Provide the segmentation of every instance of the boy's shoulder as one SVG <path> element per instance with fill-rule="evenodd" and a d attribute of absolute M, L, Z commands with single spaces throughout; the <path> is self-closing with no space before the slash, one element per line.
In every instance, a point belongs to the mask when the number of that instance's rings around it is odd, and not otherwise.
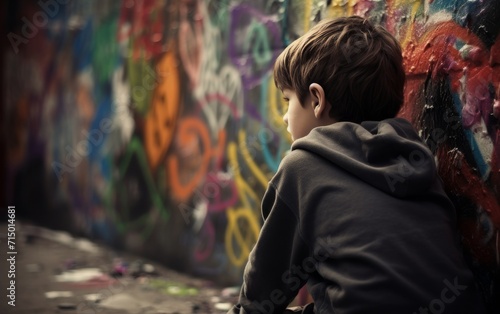
<path fill-rule="evenodd" d="M 315 159 L 314 158 L 311 153 L 306 150 L 294 148 L 287 152 L 287 153 L 281 161 L 277 172 L 284 171 L 293 172 L 298 170 L 305 169 L 311 160 Z"/>
<path fill-rule="evenodd" d="M 322 171 L 320 170 L 328 167 L 332 167 L 331 163 L 326 163 L 322 162 L 322 157 L 317 154 L 306 149 L 298 148 L 294 147 L 287 153 L 281 161 L 278 169 L 275 176 L 280 177 L 284 177 L 288 178 L 295 177 L 303 177 L 313 172 Z M 302 142 L 305 139 L 301 139 Z"/>

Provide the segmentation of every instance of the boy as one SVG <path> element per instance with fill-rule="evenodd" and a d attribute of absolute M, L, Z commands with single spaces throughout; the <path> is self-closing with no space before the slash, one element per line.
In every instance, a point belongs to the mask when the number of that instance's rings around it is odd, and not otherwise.
<path fill-rule="evenodd" d="M 286 48 L 277 59 L 274 71 L 275 83 L 282 91 L 288 106 L 284 119 L 293 140 L 291 151 L 283 160 L 277 172 L 270 182 L 262 202 L 262 213 L 265 220 L 259 239 L 250 254 L 238 303 L 228 313 L 335 313 L 339 314 L 408 313 L 485 313 L 470 270 L 466 266 L 459 244 L 456 227 L 455 209 L 443 190 L 437 174 L 434 158 L 408 121 L 395 117 L 402 105 L 405 79 L 400 45 L 390 33 L 360 17 L 347 17 L 321 22 Z M 305 283 L 315 303 L 301 309 L 286 309 Z"/>

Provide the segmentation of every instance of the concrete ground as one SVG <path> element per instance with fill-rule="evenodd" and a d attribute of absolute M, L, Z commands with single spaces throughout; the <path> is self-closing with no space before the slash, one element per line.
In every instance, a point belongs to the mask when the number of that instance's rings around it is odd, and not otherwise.
<path fill-rule="evenodd" d="M 0 276 L 1 280 L 0 313 L 33 314 L 73 313 L 126 314 L 169 314 L 189 314 L 193 313 L 210 314 L 226 313 L 228 307 L 236 301 L 237 287 L 217 287 L 208 281 L 191 277 L 166 268 L 157 263 L 142 260 L 138 256 L 120 254 L 94 244 L 88 241 L 75 239 L 66 234 L 29 226 L 16 229 L 15 249 L 16 254 L 10 254 L 7 232 L 8 226 L 3 223 L 0 227 Z M 125 265 L 129 266 L 126 273 L 120 277 L 111 276 L 112 272 L 120 272 Z M 8 304 L 10 294 L 15 295 L 15 307 Z M 15 280 L 14 286 L 10 283 Z"/>

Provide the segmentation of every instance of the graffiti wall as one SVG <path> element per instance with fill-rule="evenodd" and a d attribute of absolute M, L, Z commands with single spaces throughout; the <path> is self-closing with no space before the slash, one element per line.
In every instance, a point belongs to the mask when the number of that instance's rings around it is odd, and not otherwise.
<path fill-rule="evenodd" d="M 367 17 L 389 29 L 403 45 L 407 75 L 406 103 L 401 115 L 411 120 L 436 155 L 446 188 L 457 206 L 463 245 L 486 296 L 498 295 L 498 266 L 500 262 L 499 152 L 500 84 L 500 3 L 495 0 L 377 0 L 307 0 L 303 1 L 281 0 L 240 1 L 222 0 L 154 0 L 92 1 L 41 0 L 39 1 L 9 1 L 7 23 L 9 44 L 3 57 L 5 87 L 2 126 L 7 135 L 7 199 L 23 211 L 26 219 L 99 239 L 109 244 L 163 260 L 174 267 L 229 283 L 238 283 L 248 254 L 258 235 L 261 224 L 259 203 L 267 184 L 291 144 L 282 122 L 284 105 L 272 79 L 272 66 L 277 55 L 292 41 L 322 19 L 355 14 Z"/>

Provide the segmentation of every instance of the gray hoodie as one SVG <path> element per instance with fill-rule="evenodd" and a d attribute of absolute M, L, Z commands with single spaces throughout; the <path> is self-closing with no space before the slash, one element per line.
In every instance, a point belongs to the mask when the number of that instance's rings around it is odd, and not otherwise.
<path fill-rule="evenodd" d="M 387 314 L 454 313 L 480 314 L 485 313 L 471 273 L 465 263 L 457 235 L 455 209 L 442 188 L 433 156 L 408 121 L 398 118 L 375 122 L 364 122 L 360 124 L 341 122 L 313 129 L 308 136 L 294 142 L 290 153 L 283 159 L 277 172 L 270 182 L 262 202 L 262 213 L 265 221 L 258 241 L 251 253 L 245 269 L 239 303 L 228 313 L 282 313 L 305 283 L 314 300 L 316 313 L 354 314 L 379 313 Z"/>

